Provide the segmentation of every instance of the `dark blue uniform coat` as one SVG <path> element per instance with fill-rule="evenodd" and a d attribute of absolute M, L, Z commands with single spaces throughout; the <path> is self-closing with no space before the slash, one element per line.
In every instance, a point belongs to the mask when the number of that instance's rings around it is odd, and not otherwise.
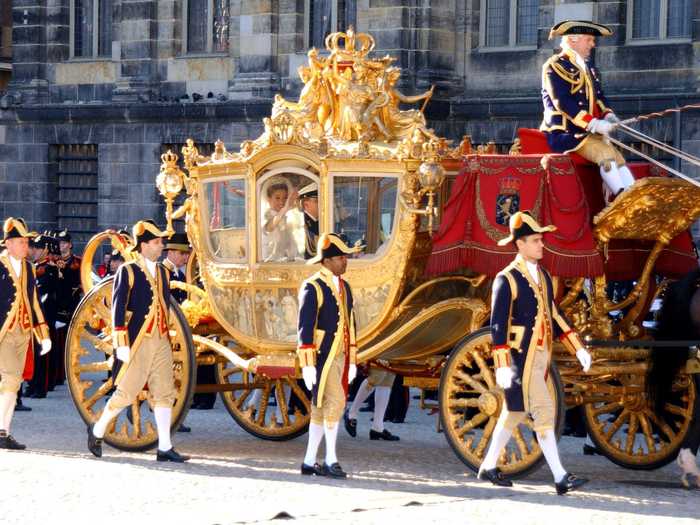
<path fill-rule="evenodd" d="M 349 285 L 345 280 L 341 280 L 343 293 L 342 298 L 333 281 L 331 272 L 324 268 L 302 283 L 299 297 L 298 342 L 297 353 L 302 367 L 316 364 L 317 380 L 313 390 L 313 402 L 317 407 L 321 408 L 327 374 L 333 360 L 338 353 L 343 351 L 344 344 L 347 357 L 343 376 L 344 387 L 347 391 L 347 378 L 348 364 L 356 364 L 356 340 L 352 293 Z"/>
<path fill-rule="evenodd" d="M 551 361 L 553 337 L 557 337 L 574 356 L 577 349 L 584 347 L 577 335 L 573 332 L 555 304 L 551 277 L 544 269 L 538 266 L 540 284 L 535 283 L 527 268 L 525 260 L 519 256 L 497 275 L 493 283 L 492 298 L 491 328 L 494 357 L 496 367 L 511 366 L 516 373 L 511 387 L 505 390 L 508 411 L 528 411 L 528 389 L 534 355 L 538 347 L 545 348 Z"/>
<path fill-rule="evenodd" d="M 553 152 L 562 153 L 577 150 L 589 134 L 585 129 L 593 118 L 601 118 L 611 111 L 603 92 L 597 69 L 589 64 L 586 69 L 581 69 L 575 60 L 573 51 L 566 50 L 552 57 L 544 64 L 542 74 L 542 96 L 544 115 L 540 128 L 547 136 L 548 143 Z"/>

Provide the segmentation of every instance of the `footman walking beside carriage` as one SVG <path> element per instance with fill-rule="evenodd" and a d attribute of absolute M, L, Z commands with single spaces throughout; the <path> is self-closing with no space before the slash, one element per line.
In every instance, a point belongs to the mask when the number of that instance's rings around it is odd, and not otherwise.
<path fill-rule="evenodd" d="M 130 406 L 147 382 L 152 402 L 158 434 L 157 461 L 185 462 L 188 458 L 178 453 L 172 446 L 170 433 L 175 391 L 173 379 L 173 361 L 168 329 L 168 321 L 170 296 L 168 271 L 157 261 L 163 249 L 162 238 L 169 234 L 159 230 L 153 221 L 139 221 L 133 228 L 134 248 L 140 255 L 136 260 L 123 264 L 118 270 L 114 281 L 112 310 L 113 342 L 116 356 L 114 373 L 116 390 L 96 423 L 88 426 L 88 448 L 97 458 L 102 456 L 102 440 L 109 424 L 125 408 Z"/>
<path fill-rule="evenodd" d="M 496 464 L 514 429 L 529 414 L 533 420 L 538 442 L 554 477 L 556 492 L 561 495 L 584 484 L 587 480 L 566 472 L 560 461 L 555 433 L 556 408 L 547 387 L 546 378 L 552 357 L 553 337 L 560 339 L 566 348 L 576 355 L 585 371 L 590 367 L 591 357 L 576 334 L 569 326 L 555 305 L 551 276 L 537 264 L 543 255 L 542 233 L 557 230 L 554 226 L 540 226 L 529 212 L 517 212 L 509 219 L 510 236 L 500 241 L 499 246 L 514 242 L 518 250 L 517 258 L 498 274 L 493 284 L 491 324 L 497 384 L 505 390 L 506 403 L 497 422 L 488 451 L 479 470 L 479 477 L 487 479 L 498 486 L 512 486 L 511 482 L 502 476 Z"/>

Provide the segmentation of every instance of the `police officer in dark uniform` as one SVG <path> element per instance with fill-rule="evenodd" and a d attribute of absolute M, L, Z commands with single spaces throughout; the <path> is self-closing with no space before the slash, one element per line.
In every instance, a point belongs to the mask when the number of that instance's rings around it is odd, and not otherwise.
<path fill-rule="evenodd" d="M 55 327 L 57 307 L 57 297 L 56 288 L 58 280 L 58 271 L 51 259 L 50 252 L 52 239 L 48 235 L 44 234 L 30 240 L 30 251 L 35 267 L 36 276 L 37 292 L 52 341 L 55 342 Z M 33 398 L 45 398 L 48 390 L 49 355 L 41 355 L 41 349 L 35 346 L 34 351 L 34 375 L 25 394 Z"/>
<path fill-rule="evenodd" d="M 81 257 L 73 254 L 72 238 L 68 230 L 64 229 L 57 234 L 60 252 L 60 257 L 56 262 L 58 273 L 57 296 L 57 310 L 55 326 L 58 345 L 55 352 L 53 352 L 49 363 L 49 390 L 53 390 L 55 384 L 63 384 L 65 380 L 64 353 L 67 330 L 73 315 L 82 297 L 82 291 L 80 275 Z"/>

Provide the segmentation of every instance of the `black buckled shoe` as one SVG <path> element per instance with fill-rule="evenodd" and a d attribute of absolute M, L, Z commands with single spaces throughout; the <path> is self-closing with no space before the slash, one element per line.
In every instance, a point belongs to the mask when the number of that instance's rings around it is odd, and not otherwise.
<path fill-rule="evenodd" d="M 94 456 L 99 458 L 102 457 L 102 438 L 98 438 L 93 434 L 94 424 L 90 424 L 87 429 L 88 435 L 87 445 L 89 450 Z"/>
<path fill-rule="evenodd" d="M 370 440 L 377 440 L 394 441 L 398 441 L 401 439 L 397 436 L 392 434 L 387 430 L 385 429 L 381 432 L 370 429 L 369 436 Z"/>
<path fill-rule="evenodd" d="M 157 461 L 168 461 L 178 463 L 183 463 L 189 460 L 191 458 L 188 456 L 182 455 L 177 452 L 174 448 L 172 448 L 165 452 L 158 450 L 157 453 Z"/>
<path fill-rule="evenodd" d="M 480 470 L 477 476 L 478 479 L 490 481 L 493 485 L 504 487 L 512 487 L 513 483 L 509 479 L 505 478 L 498 467 L 492 469 L 486 470 Z"/>
<path fill-rule="evenodd" d="M 575 475 L 570 473 L 566 473 L 563 479 L 559 482 L 555 483 L 555 487 L 558 495 L 563 495 L 571 491 L 575 490 L 588 482 L 589 480 L 585 478 L 580 478 Z"/>
<path fill-rule="evenodd" d="M 339 479 L 343 479 L 347 477 L 347 473 L 342 470 L 342 468 L 338 462 L 336 462 L 329 466 L 324 463 L 322 467 L 323 474 L 322 475 L 330 477 Z"/>
<path fill-rule="evenodd" d="M 691 472 L 684 472 L 681 477 L 681 482 L 684 488 L 690 490 L 700 489 L 700 476 L 697 475 Z"/>
<path fill-rule="evenodd" d="M 301 467 L 301 475 L 305 475 L 310 476 L 314 475 L 317 476 L 326 476 L 322 468 L 318 463 L 314 463 L 314 465 L 310 466 L 302 462 Z"/>
<path fill-rule="evenodd" d="M 27 412 L 32 411 L 32 408 L 23 404 L 20 402 L 18 402 L 15 407 L 14 411 L 17 412 Z"/>
<path fill-rule="evenodd" d="M 346 411 L 343 417 L 344 422 L 344 426 L 349 435 L 354 438 L 357 434 L 357 420 L 353 418 L 349 418 L 348 412 Z"/>
<path fill-rule="evenodd" d="M 182 433 L 187 433 L 191 432 L 191 427 L 182 424 L 178 427 L 177 432 Z"/>
<path fill-rule="evenodd" d="M 25 450 L 27 446 L 16 441 L 12 435 L 8 435 L 6 436 L 0 437 L 0 448 L 4 449 L 13 450 Z"/>
<path fill-rule="evenodd" d="M 586 443 L 584 443 L 582 450 L 584 455 L 592 456 L 593 455 L 598 455 L 599 451 L 596 446 L 593 446 Z"/>

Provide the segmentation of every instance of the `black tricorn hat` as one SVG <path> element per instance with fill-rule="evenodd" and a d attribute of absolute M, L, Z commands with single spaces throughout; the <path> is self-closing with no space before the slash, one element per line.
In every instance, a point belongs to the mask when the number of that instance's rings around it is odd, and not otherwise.
<path fill-rule="evenodd" d="M 571 20 L 565 20 L 554 25 L 551 29 L 549 35 L 550 40 L 557 36 L 572 35 L 611 36 L 613 33 L 611 29 L 604 25 L 595 23 L 591 21 Z"/>
<path fill-rule="evenodd" d="M 183 252 L 190 252 L 192 249 L 189 243 L 188 237 L 186 233 L 175 232 L 168 239 L 165 245 L 165 250 L 175 250 Z"/>
<path fill-rule="evenodd" d="M 169 233 L 159 230 L 154 220 L 147 220 L 138 221 L 133 227 L 132 232 L 135 245 L 129 250 L 134 251 L 140 251 L 140 244 L 143 242 L 148 242 L 154 239 L 159 238 L 167 237 Z"/>
<path fill-rule="evenodd" d="M 500 246 L 504 246 L 521 238 L 531 235 L 541 233 L 556 231 L 556 227 L 552 225 L 544 226 L 540 226 L 529 211 L 519 211 L 510 216 L 509 225 L 510 235 L 496 243 Z"/>
<path fill-rule="evenodd" d="M 29 230 L 24 219 L 10 217 L 5 220 L 3 227 L 3 241 L 13 238 L 33 238 L 37 236 L 37 233 Z"/>
<path fill-rule="evenodd" d="M 59 234 L 55 235 L 59 241 L 68 242 L 72 242 L 72 240 L 71 236 L 67 228 L 57 233 Z"/>
<path fill-rule="evenodd" d="M 325 259 L 342 255 L 347 255 L 360 252 L 365 247 L 359 246 L 349 247 L 342 239 L 340 236 L 334 233 L 329 233 L 327 234 L 322 234 L 317 241 L 317 249 L 316 256 L 308 260 L 306 264 L 313 264 L 322 262 Z"/>

